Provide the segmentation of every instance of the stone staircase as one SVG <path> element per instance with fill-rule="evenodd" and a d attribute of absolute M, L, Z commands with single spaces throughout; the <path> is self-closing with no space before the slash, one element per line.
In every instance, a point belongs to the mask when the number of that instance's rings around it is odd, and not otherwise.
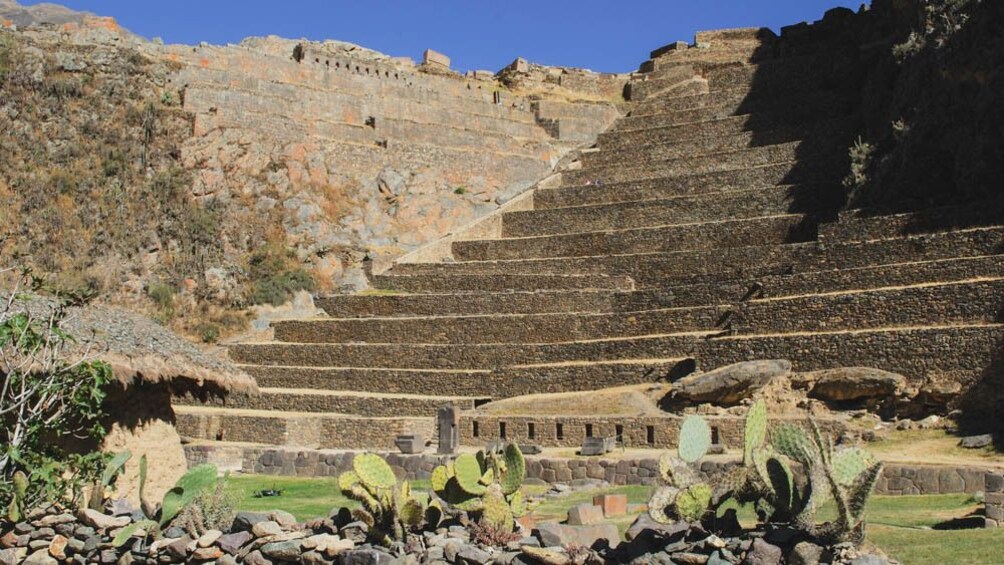
<path fill-rule="evenodd" d="M 229 355 L 258 380 L 263 396 L 220 404 L 187 402 L 176 407 L 181 433 L 202 440 L 331 449 L 392 448 L 394 436 L 405 432 L 435 437 L 435 406 L 451 402 L 468 411 L 487 400 L 537 393 L 584 391 L 674 379 L 696 368 L 707 369 L 743 360 L 786 358 L 800 371 L 847 366 L 871 366 L 902 373 L 919 387 L 966 389 L 998 368 L 1004 337 L 1004 228 L 997 215 L 966 210 L 931 210 L 893 216 L 872 216 L 862 210 L 837 214 L 853 117 L 849 98 L 818 57 L 772 57 L 771 39 L 758 30 L 730 30 L 697 36 L 709 49 L 664 50 L 643 66 L 648 72 L 632 84 L 633 112 L 600 136 L 596 149 L 583 152 L 577 168 L 563 172 L 560 185 L 534 191 L 532 209 L 504 213 L 500 238 L 452 242 L 451 261 L 400 264 L 370 279 L 375 292 L 318 299 L 328 318 L 276 323 L 274 342 L 233 345 Z M 547 415 L 488 416 L 469 411 L 461 422 L 461 440 L 472 446 L 506 435 L 549 445 L 578 445 L 586 434 L 619 434 L 635 446 L 672 446 L 678 421 L 673 417 L 608 418 L 598 406 L 596 418 L 564 418 Z M 725 442 L 740 433 L 736 422 L 719 423 Z"/>

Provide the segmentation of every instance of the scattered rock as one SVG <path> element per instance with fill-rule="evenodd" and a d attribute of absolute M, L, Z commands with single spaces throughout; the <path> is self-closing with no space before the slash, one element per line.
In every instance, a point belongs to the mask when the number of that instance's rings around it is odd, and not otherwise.
<path fill-rule="evenodd" d="M 246 531 L 250 532 L 255 524 L 268 520 L 267 515 L 263 513 L 247 512 L 238 512 L 235 517 L 234 521 L 231 528 L 232 532 Z"/>
<path fill-rule="evenodd" d="M 994 439 L 992 434 L 983 434 L 981 435 L 969 436 L 961 438 L 959 445 L 961 447 L 971 449 L 977 449 L 987 447 L 993 444 Z"/>
<path fill-rule="evenodd" d="M 283 531 L 280 525 L 270 520 L 267 520 L 256 523 L 252 528 L 252 532 L 255 537 L 262 537 L 279 535 L 283 533 Z"/>
<path fill-rule="evenodd" d="M 221 535 L 216 541 L 217 545 L 226 553 L 232 555 L 236 555 L 240 549 L 242 547 L 253 538 L 251 533 L 247 531 L 241 531 L 233 533 Z"/>
<path fill-rule="evenodd" d="M 50 555 L 47 549 L 39 549 L 27 557 L 22 563 L 22 565 L 58 565 L 58 561 Z"/>
<path fill-rule="evenodd" d="M 80 517 L 81 521 L 90 526 L 100 530 L 119 528 L 123 527 L 131 523 L 131 519 L 127 516 L 121 517 L 115 517 L 109 516 L 95 510 L 90 509 L 86 509 L 81 512 Z"/>
<path fill-rule="evenodd" d="M 825 401 L 836 402 L 891 398 L 899 395 L 905 390 L 907 381 L 904 376 L 879 369 L 864 367 L 849 367 L 816 371 L 803 376 L 814 383 L 809 393 L 809 397 Z"/>
<path fill-rule="evenodd" d="M 795 545 L 788 557 L 788 561 L 790 565 L 819 565 L 823 556 L 824 550 L 822 547 L 810 542 L 804 541 Z"/>
<path fill-rule="evenodd" d="M 751 548 L 744 561 L 744 565 L 778 565 L 781 561 L 783 552 L 780 547 L 771 544 L 759 538 L 753 541 Z"/>
<path fill-rule="evenodd" d="M 766 386 L 772 379 L 788 375 L 791 371 L 791 362 L 786 360 L 762 360 L 737 363 L 716 369 L 710 372 L 687 376 L 675 382 L 671 394 L 673 399 L 697 403 L 710 403 L 722 406 L 731 406 L 751 397 L 754 393 Z"/>
<path fill-rule="evenodd" d="M 567 524 L 575 526 L 590 525 L 601 523 L 604 518 L 602 507 L 587 503 L 583 503 L 573 507 L 568 510 L 567 519 Z"/>
<path fill-rule="evenodd" d="M 620 535 L 615 524 L 600 524 L 588 526 L 577 526 L 549 523 L 539 524 L 533 534 L 540 540 L 542 547 L 548 547 L 574 545 L 590 548 L 603 539 L 611 548 L 619 543 Z"/>

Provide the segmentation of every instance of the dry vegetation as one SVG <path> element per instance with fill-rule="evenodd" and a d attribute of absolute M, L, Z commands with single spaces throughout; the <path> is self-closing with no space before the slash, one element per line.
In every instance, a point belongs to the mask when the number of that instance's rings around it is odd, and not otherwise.
<path fill-rule="evenodd" d="M 246 324 L 243 308 L 252 303 L 283 303 L 293 290 L 313 288 L 315 282 L 286 248 L 279 212 L 256 212 L 248 202 L 196 200 L 190 190 L 192 180 L 181 164 L 181 144 L 191 133 L 191 118 L 179 106 L 179 93 L 164 87 L 170 68 L 130 48 L 97 44 L 84 47 L 46 41 L 45 36 L 0 32 L 0 164 L 0 200 L 0 257 L 5 264 L 22 263 L 55 277 L 62 286 L 89 287 L 108 300 L 147 310 L 164 323 L 210 343 Z"/>

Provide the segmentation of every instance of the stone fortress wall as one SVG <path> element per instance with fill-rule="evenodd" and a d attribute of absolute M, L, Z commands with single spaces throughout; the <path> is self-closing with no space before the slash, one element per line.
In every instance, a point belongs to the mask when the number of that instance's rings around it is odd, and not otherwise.
<path fill-rule="evenodd" d="M 493 78 L 467 76 L 344 44 L 300 42 L 265 37 L 229 46 L 146 46 L 151 55 L 172 61 L 180 68 L 168 86 L 177 91 L 184 109 L 194 114 L 193 136 L 183 149 L 183 163 L 196 174 L 192 193 L 199 198 L 250 199 L 252 205 L 285 209 L 289 244 L 320 276 L 337 286 L 365 287 L 360 260 L 368 254 L 381 270 L 394 258 L 445 235 L 494 210 L 550 173 L 560 158 L 583 143 L 589 143 L 619 115 L 615 96 L 605 100 L 564 85 L 561 99 L 543 93 L 530 97 L 515 94 Z"/>

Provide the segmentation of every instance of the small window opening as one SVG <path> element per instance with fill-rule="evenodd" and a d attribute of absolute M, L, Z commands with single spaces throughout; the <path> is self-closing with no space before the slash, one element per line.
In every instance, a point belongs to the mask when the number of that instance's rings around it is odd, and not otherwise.
<path fill-rule="evenodd" d="M 533 440 L 536 438 L 535 429 L 535 424 L 531 422 L 527 424 L 527 433 L 528 439 Z"/>
<path fill-rule="evenodd" d="M 479 423 L 475 420 L 472 424 L 472 434 L 475 438 L 479 437 Z"/>
<path fill-rule="evenodd" d="M 655 444 L 655 430 L 654 426 L 646 426 L 646 441 L 650 446 Z"/>
<path fill-rule="evenodd" d="M 556 426 L 556 437 L 559 441 L 564 439 L 563 424 L 561 423 L 557 423 Z"/>
<path fill-rule="evenodd" d="M 585 424 L 585 434 L 587 438 L 592 438 L 593 436 L 593 424 L 587 424 L 589 423 Z"/>
<path fill-rule="evenodd" d="M 716 445 L 720 444 L 720 431 L 718 427 L 711 427 L 711 431 L 712 445 Z"/>
<path fill-rule="evenodd" d="M 499 422 L 499 435 L 500 439 L 506 439 L 506 423 L 504 422 Z"/>
<path fill-rule="evenodd" d="M 624 441 L 623 440 L 623 425 L 619 424 L 618 424 L 616 425 L 615 426 L 615 430 L 616 440 L 620 442 Z"/>

